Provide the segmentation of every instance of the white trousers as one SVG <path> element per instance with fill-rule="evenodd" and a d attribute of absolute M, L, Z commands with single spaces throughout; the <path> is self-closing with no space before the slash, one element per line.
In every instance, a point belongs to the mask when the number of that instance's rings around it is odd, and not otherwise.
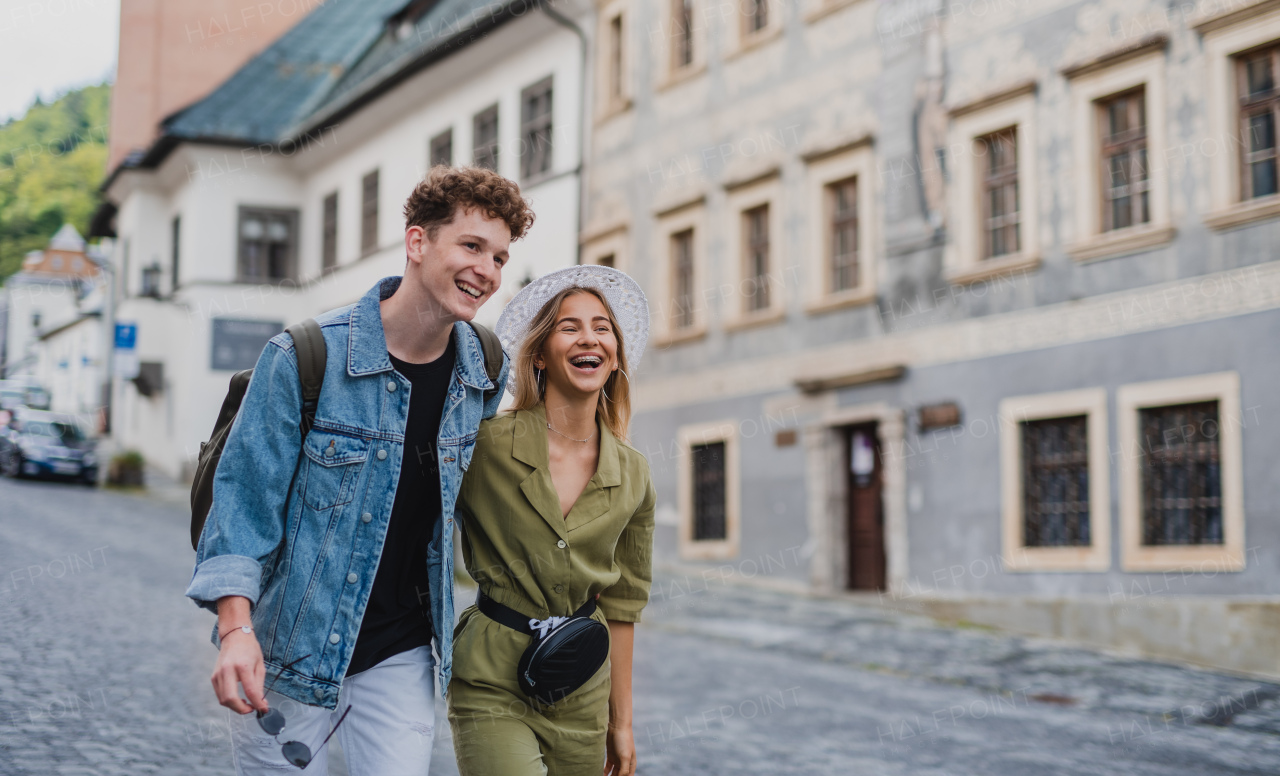
<path fill-rule="evenodd" d="M 435 660 L 428 645 L 389 658 L 373 667 L 343 680 L 336 711 L 300 703 L 268 690 L 267 704 L 283 713 L 287 724 L 279 736 L 268 736 L 259 725 L 255 714 L 232 715 L 231 735 L 236 773 L 240 776 L 300 772 L 284 759 L 281 748 L 285 742 L 296 741 L 306 744 L 313 754 L 305 774 L 327 774 L 329 745 L 320 746 L 348 707 L 350 711 L 334 735 L 341 743 L 350 776 L 428 776 L 435 728 Z"/>

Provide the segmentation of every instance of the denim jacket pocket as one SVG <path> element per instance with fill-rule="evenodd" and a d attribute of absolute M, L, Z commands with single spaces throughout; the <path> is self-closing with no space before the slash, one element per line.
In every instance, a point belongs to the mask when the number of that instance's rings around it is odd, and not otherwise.
<path fill-rule="evenodd" d="M 302 495 L 304 502 L 313 509 L 322 510 L 351 501 L 353 497 L 355 482 L 363 463 L 367 460 L 370 444 L 367 440 L 315 429 L 304 440 L 303 448 L 307 461 L 307 470 Z"/>

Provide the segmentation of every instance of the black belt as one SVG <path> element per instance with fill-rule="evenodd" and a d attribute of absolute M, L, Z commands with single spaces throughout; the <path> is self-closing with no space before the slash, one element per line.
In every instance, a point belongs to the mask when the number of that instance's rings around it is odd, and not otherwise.
<path fill-rule="evenodd" d="M 551 619 L 540 621 L 536 618 L 531 618 L 490 598 L 481 590 L 478 595 L 477 602 L 478 609 L 489 618 L 514 630 L 530 635 L 545 635 L 546 631 L 555 628 L 558 623 L 550 623 Z M 570 616 L 577 617 L 590 617 L 596 609 L 596 600 L 593 596 Z M 547 628 L 536 628 L 529 623 L 531 619 L 535 621 L 547 624 Z"/>

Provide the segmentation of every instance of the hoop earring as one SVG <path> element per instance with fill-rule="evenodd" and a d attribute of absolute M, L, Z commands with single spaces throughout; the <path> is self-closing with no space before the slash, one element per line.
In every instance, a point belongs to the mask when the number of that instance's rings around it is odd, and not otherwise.
<path fill-rule="evenodd" d="M 543 396 L 545 389 L 543 384 L 544 380 L 544 370 L 535 367 L 535 384 L 539 397 Z"/>
<path fill-rule="evenodd" d="M 610 399 L 608 395 L 606 390 L 605 385 L 602 384 L 601 393 L 605 401 L 608 402 Z M 607 384 L 607 379 L 606 382 Z"/>

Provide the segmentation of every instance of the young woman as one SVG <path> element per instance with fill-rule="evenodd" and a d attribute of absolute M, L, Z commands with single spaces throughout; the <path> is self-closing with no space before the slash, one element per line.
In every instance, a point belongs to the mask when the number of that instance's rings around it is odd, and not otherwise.
<path fill-rule="evenodd" d="M 625 443 L 630 411 L 628 370 L 637 364 L 647 339 L 648 310 L 641 290 L 626 274 L 602 266 L 580 266 L 547 275 L 526 287 L 503 313 L 497 331 L 513 361 L 514 406 L 511 411 L 482 424 L 457 503 L 465 565 L 480 587 L 480 601 L 463 612 L 455 631 L 454 669 L 447 706 L 461 776 L 548 774 L 552 776 L 632 776 L 636 767 L 631 711 L 632 631 L 649 596 L 655 497 L 646 458 Z M 601 634 L 598 670 L 590 671 L 589 649 L 568 652 L 567 666 L 586 666 L 577 686 L 546 703 L 527 694 L 526 651 L 556 632 L 571 614 L 596 620 L 599 626 L 579 619 L 576 625 Z"/>

